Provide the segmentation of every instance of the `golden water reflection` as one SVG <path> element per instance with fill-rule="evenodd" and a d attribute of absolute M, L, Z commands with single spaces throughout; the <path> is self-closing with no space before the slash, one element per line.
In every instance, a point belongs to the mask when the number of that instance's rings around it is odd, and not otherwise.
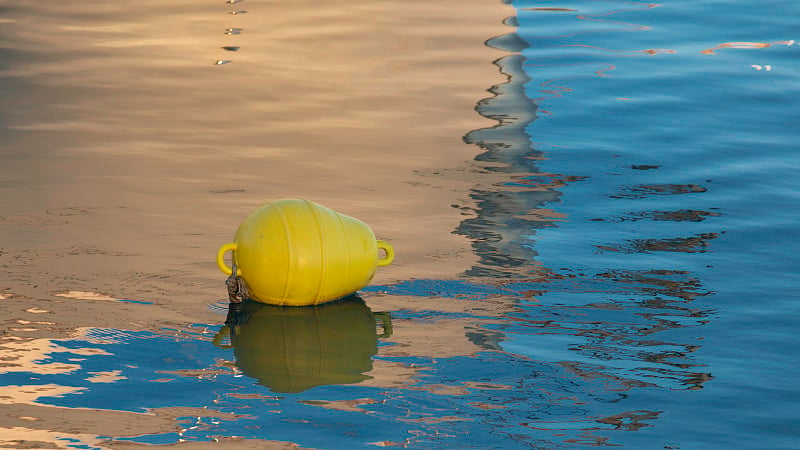
<path fill-rule="evenodd" d="M 54 292 L 97 290 L 113 297 L 157 301 L 168 308 L 191 309 L 197 298 L 218 299 L 219 275 L 213 265 L 214 245 L 229 238 L 239 221 L 264 200 L 285 197 L 306 197 L 366 221 L 382 237 L 392 241 L 401 254 L 390 272 L 379 274 L 378 283 L 418 276 L 455 276 L 472 258 L 466 239 L 450 233 L 461 217 L 450 205 L 461 202 L 470 184 L 462 180 L 423 180 L 413 171 L 470 159 L 475 149 L 461 141 L 464 132 L 487 123 L 473 112 L 474 102 L 495 79 L 495 71 L 485 63 L 500 54 L 482 45 L 486 37 L 501 33 L 506 6 L 472 0 L 411 6 L 406 3 L 351 0 L 323 5 L 306 1 L 283 4 L 248 3 L 248 14 L 231 15 L 218 2 L 147 1 L 98 9 L 89 4 L 5 5 L 6 31 L 0 38 L 0 47 L 8 51 L 0 69 L 4 142 L 0 148 L 0 226 L 6 239 L 0 248 L 0 262 L 9 266 L 0 283 L 29 298 L 50 298 Z M 215 52 L 228 44 L 240 47 L 233 64 L 212 66 Z M 242 28 L 240 36 L 224 36 L 226 28 Z M 197 320 L 211 322 L 198 308 Z"/>

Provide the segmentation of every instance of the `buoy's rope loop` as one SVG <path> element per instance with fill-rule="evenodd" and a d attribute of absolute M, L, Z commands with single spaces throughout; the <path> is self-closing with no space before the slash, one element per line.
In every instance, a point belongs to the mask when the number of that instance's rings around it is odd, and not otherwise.
<path fill-rule="evenodd" d="M 237 276 L 237 267 L 234 259 L 232 262 L 232 271 L 230 276 L 226 280 L 226 284 L 230 303 L 240 303 L 249 298 L 249 292 L 246 284 L 242 278 Z"/>

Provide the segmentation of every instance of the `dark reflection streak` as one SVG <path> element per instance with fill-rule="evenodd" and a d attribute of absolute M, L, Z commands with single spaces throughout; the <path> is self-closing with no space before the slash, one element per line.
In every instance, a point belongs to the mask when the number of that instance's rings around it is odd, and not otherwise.
<path fill-rule="evenodd" d="M 657 239 L 641 239 L 627 240 L 625 244 L 602 245 L 594 245 L 601 252 L 606 251 L 626 253 L 650 253 L 658 251 L 670 252 L 701 253 L 708 251 L 707 249 L 710 245 L 709 241 L 718 238 L 718 233 L 703 233 L 691 237 L 681 238 Z"/>
<path fill-rule="evenodd" d="M 229 27 L 225 29 L 225 35 L 232 36 L 240 35 L 244 28 L 236 27 Z M 227 45 L 225 46 L 221 46 L 220 48 L 228 52 L 235 52 L 239 50 L 240 46 Z M 235 15 L 244 14 L 249 11 L 243 10 L 230 10 L 226 12 L 231 15 Z M 219 59 L 213 64 L 218 65 L 227 64 L 233 62 L 233 60 L 227 59 Z M 229 0 L 225 2 L 230 5 L 231 5 L 245 1 L 243 0 Z"/>
<path fill-rule="evenodd" d="M 643 185 L 631 186 L 624 189 L 618 194 L 608 196 L 611 198 L 642 199 L 650 196 L 663 195 L 693 194 L 706 192 L 708 188 L 694 184 L 662 184 L 658 185 Z"/>
<path fill-rule="evenodd" d="M 597 276 L 620 284 L 624 283 L 630 285 L 634 289 L 646 295 L 659 296 L 667 296 L 689 301 L 693 300 L 699 296 L 710 295 L 709 291 L 699 291 L 702 285 L 698 279 L 693 277 L 686 278 L 689 272 L 669 270 L 655 270 L 647 271 L 619 270 L 598 274 Z M 669 306 L 669 301 L 657 297 L 647 301 L 647 306 L 657 309 L 663 309 Z"/>
<path fill-rule="evenodd" d="M 616 216 L 607 219 L 601 218 L 589 219 L 595 221 L 620 222 L 634 222 L 644 220 L 682 222 L 700 222 L 705 220 L 709 217 L 717 217 L 721 215 L 720 213 L 709 211 L 685 209 L 670 211 L 657 210 L 653 211 L 633 212 L 627 213 L 626 215 Z"/>
<path fill-rule="evenodd" d="M 480 115 L 498 121 L 494 126 L 473 131 L 464 136 L 465 141 L 479 146 L 484 152 L 475 157 L 483 172 L 509 175 L 513 183 L 497 182 L 489 188 L 474 188 L 470 196 L 477 206 L 475 210 L 476 216 L 463 221 L 455 232 L 471 239 L 476 253 L 479 257 L 479 263 L 465 273 L 469 276 L 507 277 L 542 277 L 541 271 L 531 264 L 537 252 L 525 244 L 534 230 L 554 225 L 555 219 L 536 214 L 532 219 L 526 216 L 548 203 L 557 202 L 561 194 L 554 187 L 562 186 L 567 181 L 556 175 L 541 174 L 535 163 L 543 153 L 534 149 L 526 129 L 536 118 L 537 104 L 524 93 L 524 85 L 531 80 L 523 70 L 524 56 L 514 53 L 493 62 L 507 78 L 506 82 L 492 87 L 489 91 L 494 96 L 477 102 L 476 110 Z M 514 32 L 488 40 L 485 45 L 513 52 L 521 51 L 529 45 Z M 531 173 L 545 176 L 531 178 Z M 516 23 L 507 19 L 505 23 Z"/>
<path fill-rule="evenodd" d="M 576 9 L 565 8 L 549 7 L 533 7 L 529 8 L 521 8 L 521 10 L 526 11 L 531 11 L 552 12 L 577 12 Z"/>

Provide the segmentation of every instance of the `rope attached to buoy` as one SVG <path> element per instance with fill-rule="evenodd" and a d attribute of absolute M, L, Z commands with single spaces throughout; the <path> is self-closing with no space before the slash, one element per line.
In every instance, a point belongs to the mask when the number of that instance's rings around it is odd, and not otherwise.
<path fill-rule="evenodd" d="M 250 298 L 249 291 L 245 282 L 241 277 L 237 276 L 237 267 L 234 260 L 232 263 L 232 271 L 230 276 L 226 280 L 226 284 L 229 297 L 229 302 L 233 304 L 241 303 Z"/>

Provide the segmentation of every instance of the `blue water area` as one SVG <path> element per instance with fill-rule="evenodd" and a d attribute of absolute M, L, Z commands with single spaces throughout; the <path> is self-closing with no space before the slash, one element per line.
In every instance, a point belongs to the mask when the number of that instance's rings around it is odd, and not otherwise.
<path fill-rule="evenodd" d="M 496 126 L 469 132 L 464 139 L 477 145 L 476 163 L 503 180 L 469 192 L 477 210 L 454 231 L 471 239 L 478 262 L 458 280 L 412 280 L 364 289 L 362 296 L 372 305 L 392 295 L 424 299 L 431 308 L 386 310 L 396 329 L 440 324 L 448 342 L 474 349 L 462 354 L 423 352 L 424 330 L 410 342 L 375 315 L 376 334 L 349 338 L 363 353 L 336 356 L 340 362 L 352 357 L 414 372 L 397 385 L 357 381 L 358 370 L 342 364 L 343 382 L 312 381 L 288 386 L 243 371 L 233 349 L 238 335 L 212 343 L 215 334 L 240 325 L 203 324 L 186 331 L 155 333 L 94 329 L 87 339 L 58 341 L 63 347 L 99 347 L 106 353 L 87 357 L 76 373 L 38 376 L 40 382 L 88 388 L 80 393 L 38 400 L 51 405 L 137 411 L 180 405 L 236 414 L 235 418 L 185 417 L 185 431 L 123 438 L 151 444 L 209 440 L 221 436 L 290 441 L 303 447 L 336 448 L 393 445 L 421 448 L 566 448 L 589 446 L 623 446 L 629 448 L 799 448 L 800 387 L 798 249 L 800 170 L 800 44 L 795 42 L 800 6 L 794 1 L 751 2 L 675 1 L 657 4 L 634 1 L 540 1 L 514 0 L 517 16 L 508 18 L 509 33 L 486 42 L 509 53 L 494 63 L 507 78 L 476 104 L 478 113 L 498 121 Z M 104 385 L 85 381 L 91 372 L 116 370 L 126 378 Z M 5 384 L 26 384 L 29 374 L 20 373 Z M 51 356 L 67 363 L 69 352 Z M 98 340 L 106 333 L 119 338 Z"/>

